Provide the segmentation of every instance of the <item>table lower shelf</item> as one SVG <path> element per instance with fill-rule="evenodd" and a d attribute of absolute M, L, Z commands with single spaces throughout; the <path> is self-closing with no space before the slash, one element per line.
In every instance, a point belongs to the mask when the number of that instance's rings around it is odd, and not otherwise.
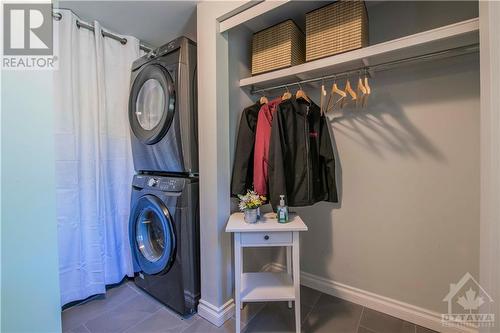
<path fill-rule="evenodd" d="M 293 282 L 291 276 L 286 273 L 257 272 L 259 273 L 243 273 L 241 279 L 241 302 L 254 302 L 277 301 L 293 301 L 295 298 L 295 292 Z"/>

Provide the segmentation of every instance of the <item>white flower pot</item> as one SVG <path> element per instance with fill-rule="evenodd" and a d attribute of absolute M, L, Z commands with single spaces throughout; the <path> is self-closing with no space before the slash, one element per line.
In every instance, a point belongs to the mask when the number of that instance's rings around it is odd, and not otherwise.
<path fill-rule="evenodd" d="M 250 223 L 252 224 L 257 222 L 258 218 L 258 208 L 254 209 L 245 209 L 244 212 L 244 218 L 245 222 Z"/>

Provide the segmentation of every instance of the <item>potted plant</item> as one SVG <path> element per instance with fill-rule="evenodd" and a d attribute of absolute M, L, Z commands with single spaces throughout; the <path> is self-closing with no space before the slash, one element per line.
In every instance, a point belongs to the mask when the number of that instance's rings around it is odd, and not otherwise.
<path fill-rule="evenodd" d="M 245 195 L 238 195 L 240 200 L 239 207 L 242 212 L 244 212 L 244 218 L 245 222 L 250 223 L 256 223 L 258 218 L 258 211 L 259 207 L 263 205 L 266 201 L 266 197 L 260 195 L 254 191 L 248 190 Z"/>

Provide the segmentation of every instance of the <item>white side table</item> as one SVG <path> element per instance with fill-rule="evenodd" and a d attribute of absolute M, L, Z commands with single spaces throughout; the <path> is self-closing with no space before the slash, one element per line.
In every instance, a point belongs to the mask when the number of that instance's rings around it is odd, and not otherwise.
<path fill-rule="evenodd" d="M 243 213 L 233 213 L 230 218 L 225 231 L 234 233 L 235 286 L 236 329 L 236 333 L 240 333 L 241 325 L 241 309 L 244 302 L 288 301 L 289 308 L 294 301 L 295 309 L 295 318 L 296 332 L 299 333 L 301 328 L 300 303 L 300 293 L 299 232 L 308 230 L 301 218 L 295 214 L 290 214 L 290 223 L 278 223 L 274 213 L 265 214 L 260 221 L 254 224 L 249 224 L 244 221 Z M 267 247 L 270 246 L 286 246 L 287 268 L 287 273 L 258 272 L 243 273 L 242 251 L 243 247 Z"/>

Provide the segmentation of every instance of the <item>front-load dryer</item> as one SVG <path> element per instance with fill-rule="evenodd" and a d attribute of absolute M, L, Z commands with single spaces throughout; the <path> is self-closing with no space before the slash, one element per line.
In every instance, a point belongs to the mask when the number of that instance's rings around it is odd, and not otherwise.
<path fill-rule="evenodd" d="M 196 46 L 194 42 L 185 37 L 181 37 L 154 50 L 135 61 L 132 66 L 131 87 L 129 101 L 129 119 L 131 131 L 131 138 L 134 167 L 137 172 L 158 172 L 197 175 L 198 170 L 197 109 Z"/>
<path fill-rule="evenodd" d="M 137 286 L 164 304 L 168 306 L 180 314 L 186 316 L 195 313 L 200 296 L 200 272 L 199 233 L 198 178 L 182 178 L 146 175 L 134 175 L 132 186 L 132 207 L 129 223 L 129 234 L 136 274 L 134 279 Z"/>

